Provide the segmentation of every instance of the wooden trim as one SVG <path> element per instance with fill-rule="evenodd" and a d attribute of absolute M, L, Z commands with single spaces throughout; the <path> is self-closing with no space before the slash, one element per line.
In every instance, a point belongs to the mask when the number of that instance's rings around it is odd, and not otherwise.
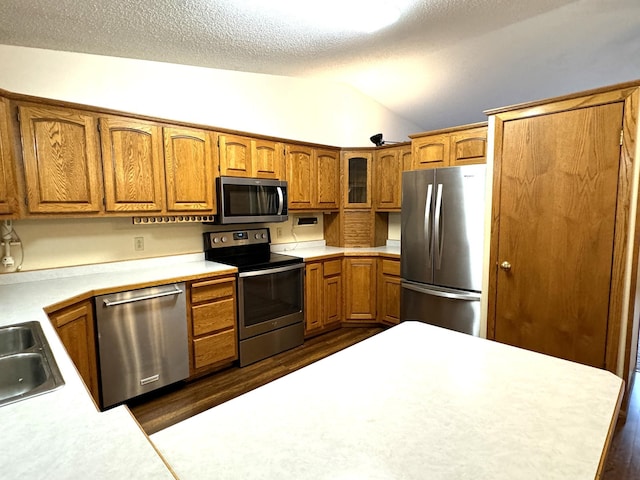
<path fill-rule="evenodd" d="M 435 135 L 448 133 L 452 133 L 464 130 L 475 128 L 487 127 L 488 123 L 487 121 L 482 121 L 484 122 L 479 122 L 457 126 L 440 129 L 429 131 L 412 134 L 408 135 L 411 139 L 419 138 L 425 136 Z"/>
<path fill-rule="evenodd" d="M 625 390 L 625 383 L 623 380 L 619 391 L 614 414 L 611 419 L 608 431 L 599 462 L 596 476 L 596 480 L 602 477 L 606 463 L 607 457 L 615 431 L 617 420 L 619 416 Z"/>
<path fill-rule="evenodd" d="M 489 115 L 497 115 L 505 121 L 521 118 L 537 116 L 545 114 L 556 113 L 564 111 L 623 101 L 634 92 L 637 87 L 629 87 L 623 90 L 613 90 L 607 89 L 602 91 L 588 92 L 583 92 L 555 99 L 549 99 L 541 101 L 485 112 Z"/>

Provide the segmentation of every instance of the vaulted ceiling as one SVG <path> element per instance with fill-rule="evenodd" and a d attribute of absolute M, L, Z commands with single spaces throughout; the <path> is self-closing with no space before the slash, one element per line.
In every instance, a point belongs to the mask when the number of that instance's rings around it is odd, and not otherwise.
<path fill-rule="evenodd" d="M 369 0 L 350 18 L 346 0 L 269 1 L 243 0 L 3 0 L 0 15 L 0 44 L 15 45 L 150 60 L 231 70 L 298 77 L 312 77 L 349 84 L 394 112 L 426 130 L 485 120 L 483 110 L 640 78 L 640 0 L 389 0 L 403 9 L 397 22 L 371 33 L 360 32 L 360 21 L 376 10 L 388 14 Z"/>

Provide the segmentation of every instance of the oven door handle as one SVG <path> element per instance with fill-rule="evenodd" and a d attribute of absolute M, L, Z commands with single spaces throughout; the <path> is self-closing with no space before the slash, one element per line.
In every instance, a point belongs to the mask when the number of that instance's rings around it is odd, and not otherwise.
<path fill-rule="evenodd" d="M 239 273 L 240 278 L 250 277 L 284 272 L 293 270 L 298 269 L 303 269 L 305 265 L 303 262 L 298 264 L 292 265 L 274 268 L 271 268 L 254 271 L 244 272 Z"/>

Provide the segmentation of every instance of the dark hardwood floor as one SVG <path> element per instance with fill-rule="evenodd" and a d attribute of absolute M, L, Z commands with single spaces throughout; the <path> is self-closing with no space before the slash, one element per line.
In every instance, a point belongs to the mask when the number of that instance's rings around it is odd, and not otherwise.
<path fill-rule="evenodd" d="M 187 418 L 256 388 L 371 336 L 381 332 L 384 328 L 343 328 L 308 340 L 301 346 L 244 368 L 232 367 L 206 377 L 144 396 L 129 402 L 128 406 L 144 430 L 149 435 Z M 640 388 L 634 388 L 629 402 L 625 424 L 619 422 L 616 428 L 602 478 L 604 480 L 629 480 L 640 479 Z"/>
<path fill-rule="evenodd" d="M 306 340 L 303 345 L 251 365 L 241 368 L 235 366 L 194 381 L 163 389 L 126 403 L 145 432 L 149 435 L 256 388 L 385 330 L 381 327 L 355 328 L 343 328 Z"/>

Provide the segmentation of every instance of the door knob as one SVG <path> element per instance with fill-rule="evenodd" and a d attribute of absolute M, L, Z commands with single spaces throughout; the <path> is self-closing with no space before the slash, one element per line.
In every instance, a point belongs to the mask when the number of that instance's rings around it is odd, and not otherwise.
<path fill-rule="evenodd" d="M 508 261 L 504 261 L 500 264 L 500 268 L 504 270 L 505 271 L 510 271 L 511 269 L 511 265 Z"/>

